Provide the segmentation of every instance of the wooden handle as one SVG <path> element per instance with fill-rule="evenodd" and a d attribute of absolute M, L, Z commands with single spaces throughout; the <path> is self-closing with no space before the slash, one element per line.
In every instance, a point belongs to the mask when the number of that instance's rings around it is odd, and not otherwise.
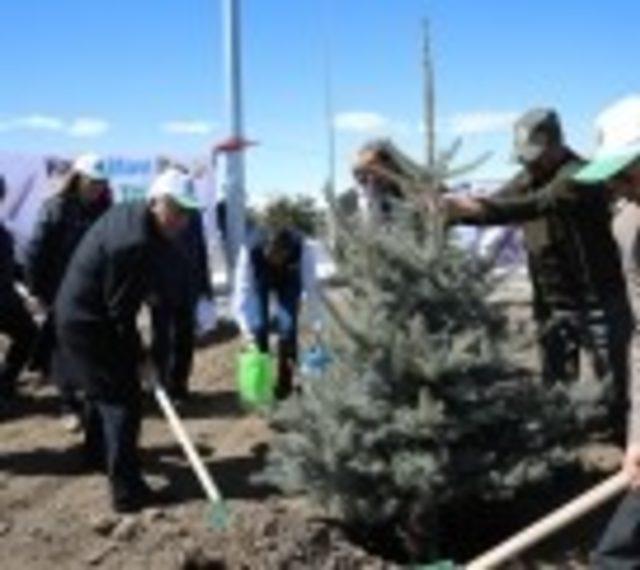
<path fill-rule="evenodd" d="M 537 522 L 523 530 L 511 538 L 470 562 L 465 566 L 466 570 L 493 570 L 522 553 L 547 537 L 601 505 L 607 502 L 627 489 L 629 485 L 629 479 L 625 472 L 620 472 L 602 483 L 571 501 Z"/>
<path fill-rule="evenodd" d="M 149 380 L 153 389 L 154 395 L 167 420 L 174 435 L 183 449 L 192 468 L 208 498 L 212 503 L 218 503 L 222 501 L 222 496 L 214 482 L 208 470 L 190 439 L 174 407 L 163 386 L 152 376 Z"/>

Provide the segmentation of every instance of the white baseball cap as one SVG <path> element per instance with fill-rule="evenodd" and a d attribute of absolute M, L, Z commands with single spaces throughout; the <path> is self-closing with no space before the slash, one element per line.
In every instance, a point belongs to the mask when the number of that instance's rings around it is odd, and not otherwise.
<path fill-rule="evenodd" d="M 597 142 L 598 146 L 595 154 L 590 163 L 575 174 L 574 179 L 579 182 L 590 183 L 604 182 L 617 175 L 640 159 L 640 95 L 634 95 L 623 99 L 606 108 L 597 118 L 595 122 L 598 138 Z"/>
<path fill-rule="evenodd" d="M 156 177 L 150 188 L 148 195 L 149 200 L 162 197 L 168 197 L 174 200 L 180 206 L 185 209 L 192 210 L 201 208 L 199 202 L 196 196 L 194 184 L 192 178 L 183 172 L 175 168 L 169 168 Z"/>
<path fill-rule="evenodd" d="M 105 163 L 97 154 L 87 153 L 78 157 L 73 164 L 72 168 L 73 172 L 80 174 L 94 181 L 106 181 L 108 177 L 107 178 Z"/>

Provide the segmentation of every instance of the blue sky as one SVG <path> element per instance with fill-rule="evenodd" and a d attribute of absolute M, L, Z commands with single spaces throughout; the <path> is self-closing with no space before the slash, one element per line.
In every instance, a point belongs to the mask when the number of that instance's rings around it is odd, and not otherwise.
<path fill-rule="evenodd" d="M 348 161 L 359 144 L 371 136 L 389 135 L 413 154 L 421 153 L 421 18 L 430 15 L 437 69 L 439 138 L 443 145 L 460 134 L 466 139 L 462 158 L 493 150 L 493 158 L 474 175 L 478 177 L 500 177 L 509 174 L 510 123 L 517 114 L 533 105 L 553 105 L 561 111 L 571 143 L 585 153 L 593 146 L 592 119 L 604 105 L 639 90 L 637 42 L 640 4 L 637 0 L 515 0 L 243 0 L 246 119 L 248 134 L 262 143 L 248 157 L 248 187 L 252 197 L 284 192 L 318 192 L 327 172 L 325 94 L 326 47 L 330 45 L 341 185 L 348 183 Z M 3 79 L 0 91 L 0 149 L 71 154 L 83 151 L 147 153 L 199 153 L 225 132 L 225 123 L 220 0 L 24 0 L 0 3 L 0 67 Z"/>

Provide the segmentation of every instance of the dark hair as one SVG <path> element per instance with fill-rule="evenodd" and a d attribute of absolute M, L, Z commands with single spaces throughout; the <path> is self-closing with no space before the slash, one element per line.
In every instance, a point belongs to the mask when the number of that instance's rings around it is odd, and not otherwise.
<path fill-rule="evenodd" d="M 266 230 L 264 238 L 264 252 L 270 252 L 277 251 L 286 253 L 288 255 L 294 251 L 297 242 L 295 232 L 289 228 L 280 226 L 281 227 L 273 227 Z"/>
<path fill-rule="evenodd" d="M 2 201 L 6 198 L 7 188 L 6 181 L 4 177 L 0 175 L 0 201 Z"/>
<path fill-rule="evenodd" d="M 393 143 L 386 139 L 375 139 L 368 142 L 360 149 L 360 154 L 371 153 L 379 163 L 393 172 L 400 172 L 401 169 L 394 156 L 391 148 Z"/>
<path fill-rule="evenodd" d="M 76 172 L 71 172 L 62 185 L 59 191 L 60 194 L 66 196 L 78 195 L 79 193 L 80 183 L 82 175 Z"/>

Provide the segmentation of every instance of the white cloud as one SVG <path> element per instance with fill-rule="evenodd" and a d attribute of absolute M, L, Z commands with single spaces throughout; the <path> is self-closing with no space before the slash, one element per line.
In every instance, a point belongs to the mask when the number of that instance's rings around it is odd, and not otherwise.
<path fill-rule="evenodd" d="M 0 132 L 31 131 L 47 132 L 64 134 L 75 137 L 94 137 L 102 135 L 109 130 L 110 126 L 108 122 L 102 119 L 86 117 L 75 118 L 68 122 L 59 117 L 51 116 L 43 114 L 33 114 L 20 117 L 17 117 L 0 122 Z"/>
<path fill-rule="evenodd" d="M 72 121 L 68 128 L 68 134 L 73 137 L 84 138 L 98 137 L 106 133 L 110 128 L 110 124 L 106 121 L 100 118 L 82 117 Z"/>
<path fill-rule="evenodd" d="M 450 127 L 453 133 L 457 135 L 480 134 L 485 134 L 499 132 L 510 129 L 518 116 L 518 113 L 511 111 L 474 111 L 476 112 L 459 113 L 450 118 Z"/>
<path fill-rule="evenodd" d="M 370 133 L 388 129 L 392 122 L 386 117 L 376 112 L 362 111 L 351 111 L 337 114 L 334 119 L 334 125 L 337 130 L 356 133 Z"/>
<path fill-rule="evenodd" d="M 8 130 L 23 130 L 56 131 L 63 131 L 65 127 L 64 121 L 60 118 L 41 114 L 33 114 L 28 116 L 16 118 L 5 123 L 8 127 Z"/>
<path fill-rule="evenodd" d="M 214 125 L 206 121 L 198 120 L 175 120 L 164 123 L 161 128 L 165 133 L 184 135 L 208 135 L 213 131 Z"/>

